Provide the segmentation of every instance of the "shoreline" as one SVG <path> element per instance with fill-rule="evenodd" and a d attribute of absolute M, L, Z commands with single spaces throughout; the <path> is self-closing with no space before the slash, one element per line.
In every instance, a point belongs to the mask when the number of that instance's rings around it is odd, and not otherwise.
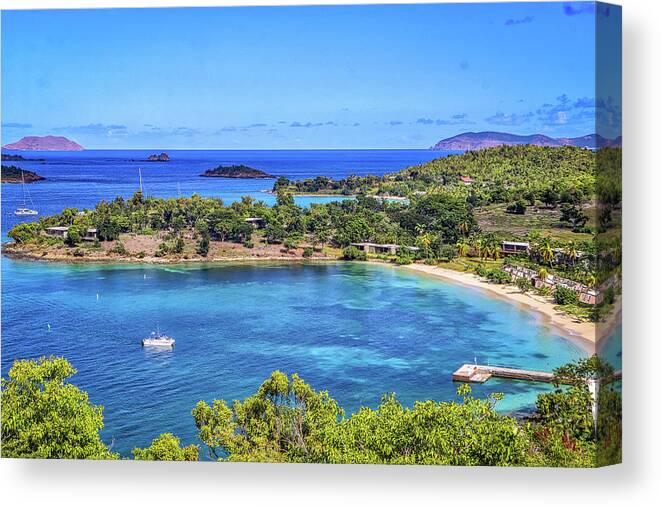
<path fill-rule="evenodd" d="M 617 300 L 614 309 L 607 320 L 601 323 L 582 321 L 573 316 L 554 308 L 555 304 L 548 298 L 529 293 L 521 293 L 515 286 L 509 285 L 492 284 L 471 273 L 456 271 L 441 267 L 422 264 L 412 264 L 400 266 L 377 260 L 369 260 L 367 262 L 406 270 L 477 290 L 540 315 L 544 323 L 556 330 L 564 337 L 575 343 L 589 353 L 594 353 L 602 337 L 607 337 L 618 323 L 621 310 L 621 298 Z M 256 256 L 252 257 L 244 256 L 198 258 L 191 259 L 148 257 L 141 259 L 133 257 L 110 257 L 106 258 L 58 256 L 41 257 L 30 251 L 7 250 L 3 244 L 2 254 L 10 258 L 18 260 L 56 264 L 103 265 L 194 265 L 268 263 L 281 264 L 322 263 L 341 262 L 338 257 L 324 256 L 306 258 L 278 255 Z"/>
<path fill-rule="evenodd" d="M 404 269 L 431 276 L 485 292 L 513 304 L 520 306 L 541 316 L 546 323 L 560 332 L 565 337 L 577 344 L 586 351 L 590 353 L 595 353 L 595 347 L 598 341 L 596 336 L 598 323 L 581 321 L 577 318 L 555 309 L 552 302 L 541 296 L 521 293 L 516 287 L 509 285 L 500 285 L 488 283 L 472 273 L 464 273 L 440 267 L 420 264 L 401 265 Z"/>

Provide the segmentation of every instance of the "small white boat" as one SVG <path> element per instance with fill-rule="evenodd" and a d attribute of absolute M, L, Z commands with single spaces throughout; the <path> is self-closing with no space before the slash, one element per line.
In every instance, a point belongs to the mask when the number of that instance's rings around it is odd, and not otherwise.
<path fill-rule="evenodd" d="M 38 211 L 29 209 L 25 207 L 20 207 L 15 210 L 14 214 L 18 216 L 38 215 Z"/>
<path fill-rule="evenodd" d="M 157 331 L 156 332 L 152 332 L 150 336 L 142 340 L 142 346 L 145 347 L 173 348 L 175 343 L 174 339 Z"/>
<path fill-rule="evenodd" d="M 23 205 L 15 210 L 14 214 L 18 216 L 29 216 L 38 215 L 38 211 L 31 209 L 27 208 L 26 197 L 26 189 L 25 185 L 24 174 L 21 169 L 21 175 L 23 195 Z M 30 201 L 32 202 L 31 196 Z"/>

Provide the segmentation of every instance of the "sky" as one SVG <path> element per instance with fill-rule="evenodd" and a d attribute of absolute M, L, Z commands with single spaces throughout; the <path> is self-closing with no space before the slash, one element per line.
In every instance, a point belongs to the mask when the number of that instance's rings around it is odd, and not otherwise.
<path fill-rule="evenodd" d="M 2 11 L 2 145 L 29 135 L 64 135 L 90 149 L 271 149 L 426 148 L 439 140 L 466 131 L 496 130 L 520 134 L 542 133 L 553 136 L 577 136 L 595 132 L 595 117 L 601 117 L 600 133 L 612 138 L 621 133 L 621 82 L 616 78 L 595 87 L 595 33 L 616 35 L 620 9 L 585 3 L 532 3 L 213 8 Z M 621 56 L 607 54 L 604 68 L 621 65 Z M 604 45 L 605 52 L 618 53 L 618 46 Z"/>

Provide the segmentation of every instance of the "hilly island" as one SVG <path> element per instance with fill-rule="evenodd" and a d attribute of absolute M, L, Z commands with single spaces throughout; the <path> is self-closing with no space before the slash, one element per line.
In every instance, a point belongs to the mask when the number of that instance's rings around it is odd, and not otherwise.
<path fill-rule="evenodd" d="M 484 131 L 486 132 L 465 132 L 442 140 L 429 148 L 433 150 L 475 150 L 495 147 L 505 145 L 530 145 L 550 147 L 572 146 L 593 149 L 604 147 L 614 147 L 621 146 L 622 142 L 621 136 L 614 139 L 608 139 L 596 134 L 591 134 L 573 138 L 567 137 L 553 138 L 543 134 L 519 135 L 503 132 Z"/>
<path fill-rule="evenodd" d="M 56 136 L 48 135 L 46 136 L 26 136 L 14 143 L 11 143 L 3 146 L 3 149 L 11 150 L 30 151 L 84 151 L 83 147 L 77 143 L 62 136 Z"/>

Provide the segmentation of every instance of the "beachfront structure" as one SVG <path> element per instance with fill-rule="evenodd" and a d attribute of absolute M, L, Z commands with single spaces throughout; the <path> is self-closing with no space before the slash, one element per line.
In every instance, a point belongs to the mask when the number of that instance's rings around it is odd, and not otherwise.
<path fill-rule="evenodd" d="M 87 229 L 86 233 L 83 237 L 84 242 L 85 241 L 96 241 L 99 239 L 98 236 L 98 229 L 94 228 L 91 228 Z"/>
<path fill-rule="evenodd" d="M 265 227 L 265 221 L 263 218 L 259 217 L 249 217 L 244 220 L 244 222 L 249 224 L 253 226 L 256 229 L 261 229 Z"/>
<path fill-rule="evenodd" d="M 69 227 L 67 226 L 54 226 L 45 228 L 45 232 L 47 236 L 52 237 L 57 237 L 61 238 L 66 239 L 68 235 Z M 85 241 L 94 241 L 98 240 L 98 230 L 95 228 L 88 228 L 85 234 L 82 239 Z"/>
<path fill-rule="evenodd" d="M 579 301 L 583 303 L 593 305 L 603 302 L 603 290 L 608 287 L 601 286 L 601 290 L 589 287 L 578 282 L 550 274 L 543 279 L 539 277 L 538 271 L 520 266 L 506 265 L 502 269 L 511 275 L 513 281 L 523 278 L 527 279 L 537 288 L 546 287 L 553 292 L 559 285 L 572 290 L 578 294 Z"/>
<path fill-rule="evenodd" d="M 367 253 L 381 254 L 396 255 L 401 248 L 410 252 L 415 252 L 419 251 L 419 247 L 403 246 L 392 244 L 380 244 L 368 242 L 364 242 L 362 243 L 351 243 L 351 245 Z"/>
<path fill-rule="evenodd" d="M 57 237 L 66 238 L 68 234 L 69 227 L 63 226 L 55 226 L 51 227 L 47 227 L 45 230 L 46 235 L 52 237 Z"/>
<path fill-rule="evenodd" d="M 530 244 L 527 242 L 522 242 L 502 241 L 502 253 L 505 255 L 524 254 L 528 254 L 530 250 Z"/>

